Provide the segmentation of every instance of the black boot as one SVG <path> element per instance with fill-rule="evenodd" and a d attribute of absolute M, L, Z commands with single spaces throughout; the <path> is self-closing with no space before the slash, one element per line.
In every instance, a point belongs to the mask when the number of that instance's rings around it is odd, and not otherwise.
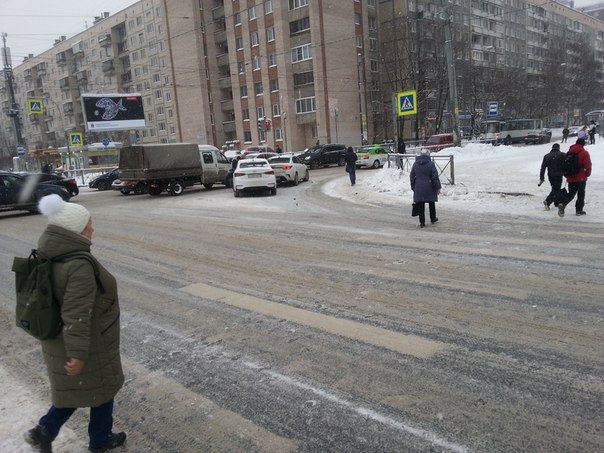
<path fill-rule="evenodd" d="M 52 441 L 49 436 L 46 429 L 40 425 L 38 425 L 34 428 L 24 433 L 24 438 L 26 442 L 35 448 L 37 452 L 44 453 L 52 453 Z"/>
<path fill-rule="evenodd" d="M 126 442 L 127 435 L 124 431 L 119 433 L 112 433 L 109 435 L 107 444 L 103 447 L 99 448 L 95 448 L 89 447 L 89 451 L 95 453 L 100 453 L 108 451 L 116 448 L 124 444 L 125 440 Z"/>

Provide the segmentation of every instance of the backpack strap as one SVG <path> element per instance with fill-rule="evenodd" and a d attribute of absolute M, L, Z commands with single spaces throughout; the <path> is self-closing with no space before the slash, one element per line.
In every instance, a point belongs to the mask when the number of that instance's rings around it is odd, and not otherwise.
<path fill-rule="evenodd" d="M 99 289 L 103 295 L 105 291 L 100 278 L 100 272 L 97 264 L 95 260 L 90 253 L 81 251 L 76 251 L 63 254 L 54 257 L 49 261 L 56 262 L 64 262 L 69 261 L 73 259 L 81 258 L 86 260 L 92 265 L 96 282 Z M 40 253 L 34 250 L 32 253 Z"/>

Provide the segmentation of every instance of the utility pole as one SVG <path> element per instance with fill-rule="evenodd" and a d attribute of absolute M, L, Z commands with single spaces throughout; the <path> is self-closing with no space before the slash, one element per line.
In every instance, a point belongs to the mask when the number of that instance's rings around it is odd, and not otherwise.
<path fill-rule="evenodd" d="M 6 44 L 7 34 L 3 32 L 2 35 L 3 44 L 2 51 L 4 70 L 5 83 L 8 89 L 9 97 L 9 107 L 7 113 L 13 120 L 15 130 L 17 147 L 18 149 L 25 146 L 25 142 L 22 136 L 20 116 L 20 110 L 15 98 L 14 87 L 14 81 L 10 51 Z"/>
<path fill-rule="evenodd" d="M 456 142 L 456 146 L 460 146 L 461 142 L 461 137 L 459 123 L 459 111 L 457 91 L 457 82 L 455 68 L 455 61 L 453 53 L 453 47 L 452 30 L 451 30 L 453 15 L 452 17 L 451 5 L 447 9 L 444 29 L 445 37 L 445 46 L 449 87 L 449 93 L 451 109 L 452 109 L 454 138 Z"/>

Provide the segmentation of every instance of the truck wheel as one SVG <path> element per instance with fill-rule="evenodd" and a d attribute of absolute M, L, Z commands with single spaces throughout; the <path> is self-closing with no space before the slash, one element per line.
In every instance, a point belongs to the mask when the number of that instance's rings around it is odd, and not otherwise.
<path fill-rule="evenodd" d="M 338 161 L 338 166 L 344 166 L 346 162 L 344 157 L 340 157 Z"/>
<path fill-rule="evenodd" d="M 509 135 L 505 138 L 504 143 L 506 145 L 511 145 L 512 143 L 511 135 L 510 137 Z"/>
<path fill-rule="evenodd" d="M 372 166 L 372 168 L 376 169 L 380 168 L 380 164 L 379 160 L 378 160 L 374 161 L 374 162 Z"/>
<path fill-rule="evenodd" d="M 157 187 L 152 187 L 150 188 L 149 189 L 149 194 L 152 196 L 158 196 L 161 194 L 162 190 L 161 188 Z"/>
<path fill-rule="evenodd" d="M 293 181 L 293 185 L 296 186 L 300 183 L 299 182 L 298 173 L 295 173 Z"/>
<path fill-rule="evenodd" d="M 131 191 L 128 189 L 120 189 L 120 191 L 122 194 L 123 195 L 129 195 Z"/>
<path fill-rule="evenodd" d="M 310 163 L 311 170 L 312 169 L 317 169 L 319 165 L 319 162 L 316 160 L 312 160 Z"/>
<path fill-rule="evenodd" d="M 204 187 L 209 190 L 212 189 L 213 185 L 213 183 L 206 183 L 208 184 L 203 184 Z"/>
<path fill-rule="evenodd" d="M 168 190 L 171 196 L 178 196 L 182 194 L 183 193 L 185 188 L 183 182 L 181 181 L 174 181 L 170 183 Z"/>

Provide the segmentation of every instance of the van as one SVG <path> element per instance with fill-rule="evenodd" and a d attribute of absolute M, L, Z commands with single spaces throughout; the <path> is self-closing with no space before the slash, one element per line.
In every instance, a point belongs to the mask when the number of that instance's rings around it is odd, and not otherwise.
<path fill-rule="evenodd" d="M 425 143 L 422 148 L 430 150 L 432 152 L 437 152 L 445 148 L 456 146 L 453 133 L 445 133 L 443 134 L 437 134 L 430 137 Z"/>

